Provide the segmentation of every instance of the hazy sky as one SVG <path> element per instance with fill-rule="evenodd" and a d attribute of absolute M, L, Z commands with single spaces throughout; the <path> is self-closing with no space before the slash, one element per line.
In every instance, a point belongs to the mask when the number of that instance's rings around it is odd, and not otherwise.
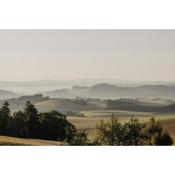
<path fill-rule="evenodd" d="M 0 30 L 0 80 L 12 81 L 31 80 L 54 79 L 62 80 L 67 79 L 109 78 L 118 79 L 141 80 L 175 80 L 175 30 Z"/>

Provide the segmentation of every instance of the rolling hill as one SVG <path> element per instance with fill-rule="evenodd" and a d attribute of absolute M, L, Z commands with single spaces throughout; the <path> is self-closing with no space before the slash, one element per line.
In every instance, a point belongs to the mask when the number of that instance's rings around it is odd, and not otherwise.
<path fill-rule="evenodd" d="M 37 94 L 35 95 L 31 95 L 23 96 L 16 98 L 12 98 L 4 100 L 1 100 L 0 102 L 0 106 L 5 102 L 6 102 L 7 100 L 10 105 L 11 110 L 14 111 L 23 110 L 24 106 L 25 108 L 25 104 L 28 100 L 29 101 L 34 104 L 38 102 L 40 102 L 45 101 L 49 99 L 49 97 L 43 97 L 43 95 L 41 94 Z"/>
<path fill-rule="evenodd" d="M 18 96 L 17 94 L 11 91 L 5 90 L 0 90 L 0 100 L 12 98 L 14 98 Z"/>
<path fill-rule="evenodd" d="M 62 112 L 70 111 L 79 112 L 83 111 L 98 110 L 103 108 L 98 104 L 91 103 L 81 104 L 75 101 L 76 100 L 66 99 L 51 99 L 49 100 L 37 103 L 35 103 L 35 105 L 39 111 L 44 112 L 50 111 L 54 110 Z"/>
<path fill-rule="evenodd" d="M 175 86 L 159 85 L 143 85 L 135 87 L 122 87 L 104 83 L 101 84 L 97 84 L 90 87 L 86 86 L 73 86 L 72 88 L 66 89 L 58 89 L 53 91 L 49 91 L 43 92 L 44 95 L 49 96 L 53 98 L 74 98 L 78 96 L 80 97 L 91 98 L 111 99 L 124 98 L 138 98 L 142 97 L 153 98 L 175 99 Z"/>
<path fill-rule="evenodd" d="M 35 94 L 37 95 L 24 96 L 18 97 L 20 98 L 15 98 L 3 100 L 0 101 L 0 106 L 2 106 L 4 102 L 8 101 L 9 105 L 10 103 L 10 108 L 12 112 L 23 110 L 27 101 L 29 101 L 34 104 L 37 108 L 39 112 L 59 111 L 62 112 L 76 112 L 94 110 L 104 109 L 104 104 L 102 104 L 102 102 L 93 100 L 87 101 L 83 99 L 79 98 L 71 99 L 67 99 L 53 98 L 45 97 L 41 94 Z"/>
<path fill-rule="evenodd" d="M 166 113 L 175 112 L 175 103 L 169 104 L 168 105 L 156 103 L 142 102 L 135 100 L 125 100 L 121 99 L 119 100 L 107 100 L 107 105 L 106 110 L 117 110 L 130 111 L 145 112 L 149 112 Z"/>

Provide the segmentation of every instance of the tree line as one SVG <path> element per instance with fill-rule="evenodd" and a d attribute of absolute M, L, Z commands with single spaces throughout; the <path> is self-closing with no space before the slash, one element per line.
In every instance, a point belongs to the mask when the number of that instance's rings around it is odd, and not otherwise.
<path fill-rule="evenodd" d="M 162 106 L 149 105 L 145 105 L 137 104 L 139 102 L 132 100 L 134 101 L 129 100 L 131 101 L 114 100 L 107 100 L 107 108 L 105 109 L 110 110 L 124 110 L 129 111 L 146 112 L 160 112 L 162 113 L 175 112 L 175 104 L 171 104 Z"/>
<path fill-rule="evenodd" d="M 2 135 L 18 137 L 23 138 L 32 138 L 50 140 L 62 141 L 66 140 L 69 141 L 73 136 L 76 132 L 76 130 L 75 126 L 70 123 L 66 118 L 66 116 L 56 111 L 49 112 L 45 113 L 39 113 L 34 105 L 32 104 L 28 101 L 25 106 L 24 111 L 19 111 L 12 114 L 9 108 L 9 103 L 5 102 L 0 109 L 0 134 Z"/>
<path fill-rule="evenodd" d="M 41 113 L 39 113 L 36 107 L 28 100 L 25 106 L 24 111 L 20 111 L 12 113 L 10 110 L 8 102 L 5 102 L 0 109 L 0 135 L 12 136 L 14 137 L 39 139 L 59 141 L 63 141 L 71 145 L 121 145 L 125 146 L 130 145 L 173 145 L 173 140 L 169 134 L 170 133 L 164 132 L 164 131 L 159 122 L 152 117 L 148 123 L 142 123 L 136 118 L 132 118 L 127 122 L 123 124 L 116 118 L 112 117 L 110 121 L 104 122 L 103 120 L 97 124 L 96 129 L 96 138 L 92 141 L 88 139 L 88 134 L 84 131 L 78 132 L 75 126 L 67 120 L 66 116 L 56 111 Z"/>
<path fill-rule="evenodd" d="M 96 144 L 99 145 L 119 145 L 123 146 L 134 145 L 171 145 L 173 144 L 173 140 L 167 131 L 166 133 L 161 126 L 159 121 L 157 121 L 153 118 L 152 117 L 148 123 L 143 123 L 139 122 L 139 119 L 137 118 L 132 117 L 129 121 L 123 124 L 117 119 L 113 118 L 109 121 L 105 123 L 102 120 L 97 126 L 97 135 Z"/>

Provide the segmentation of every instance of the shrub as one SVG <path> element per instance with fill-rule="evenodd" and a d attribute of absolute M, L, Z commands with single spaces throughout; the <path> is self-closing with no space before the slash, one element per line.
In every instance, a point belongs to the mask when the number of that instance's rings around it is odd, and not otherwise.
<path fill-rule="evenodd" d="M 155 121 L 154 117 L 146 124 L 142 123 L 141 124 L 137 118 L 132 118 L 127 122 L 124 125 L 115 118 L 113 118 L 105 124 L 102 120 L 97 126 L 97 136 L 94 142 L 98 145 L 170 145 L 174 144 L 172 139 L 168 133 L 164 133 L 162 127 L 161 127 L 159 122 Z"/>
<path fill-rule="evenodd" d="M 74 145 L 75 147 L 75 145 L 79 146 L 83 146 L 91 144 L 90 143 L 90 141 L 88 139 L 87 134 L 84 130 L 83 132 L 79 132 L 75 133 L 75 134 L 69 142 L 70 145 Z"/>

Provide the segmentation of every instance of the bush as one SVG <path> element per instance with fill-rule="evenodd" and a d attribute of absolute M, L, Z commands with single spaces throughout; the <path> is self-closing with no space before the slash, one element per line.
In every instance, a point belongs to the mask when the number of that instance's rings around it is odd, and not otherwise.
<path fill-rule="evenodd" d="M 84 130 L 83 132 L 79 132 L 75 133 L 75 134 L 69 142 L 70 145 L 83 146 L 91 144 L 90 143 L 90 141 L 88 139 L 87 134 Z"/>
<path fill-rule="evenodd" d="M 95 143 L 96 141 L 97 145 L 123 145 L 123 136 L 124 138 L 123 132 L 123 128 L 121 124 L 118 120 L 119 119 L 112 118 L 110 122 L 104 123 L 103 119 L 99 124 L 98 124 L 96 128 L 97 130 L 97 137 Z"/>
<path fill-rule="evenodd" d="M 130 121 L 126 122 L 123 126 L 123 145 L 146 145 L 147 143 L 147 138 L 145 134 L 144 127 L 145 129 L 145 124 L 141 123 L 138 122 L 140 121 L 136 118 L 131 118 Z"/>
<path fill-rule="evenodd" d="M 169 133 L 163 133 L 162 135 L 158 136 L 155 140 L 155 144 L 157 145 L 164 146 L 168 146 L 173 144 L 173 140 L 170 136 Z"/>
<path fill-rule="evenodd" d="M 139 122 L 139 120 L 135 118 L 131 118 L 129 121 L 124 124 L 120 123 L 117 118 L 113 118 L 105 124 L 102 120 L 97 126 L 97 136 L 94 143 L 98 145 L 125 145 L 123 146 L 130 145 L 170 145 L 174 144 L 172 139 L 168 133 L 164 133 L 162 128 L 159 123 L 159 122 L 154 121 L 156 120 L 152 118 L 148 124 L 144 124 Z"/>

